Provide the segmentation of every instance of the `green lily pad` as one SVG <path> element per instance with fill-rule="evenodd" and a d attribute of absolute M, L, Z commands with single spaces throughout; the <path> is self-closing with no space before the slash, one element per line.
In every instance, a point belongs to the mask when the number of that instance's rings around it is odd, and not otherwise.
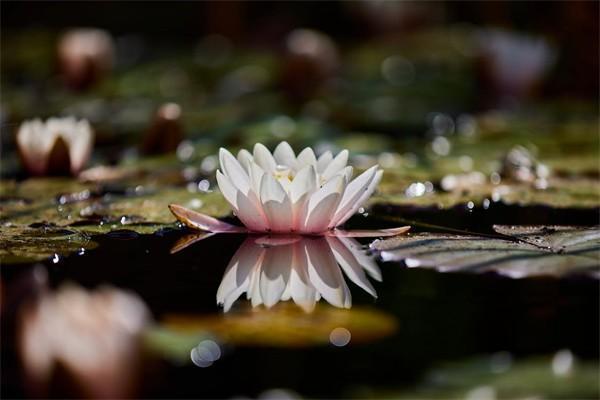
<path fill-rule="evenodd" d="M 384 261 L 404 261 L 408 267 L 430 268 L 443 272 L 493 272 L 512 278 L 521 278 L 546 275 L 558 277 L 571 274 L 583 274 L 597 277 L 600 272 L 600 229 L 558 226 L 541 227 L 537 226 L 495 226 L 496 231 L 504 235 L 505 239 L 473 236 L 423 233 L 377 241 L 372 244 L 372 248 L 378 251 Z"/>
<path fill-rule="evenodd" d="M 514 360 L 510 353 L 502 352 L 485 357 L 474 358 L 445 364 L 430 371 L 416 389 L 394 393 L 390 392 L 371 393 L 370 398 L 423 399 L 447 399 L 451 398 L 484 399 L 519 399 L 532 398 L 555 399 L 593 399 L 599 396 L 598 376 L 599 368 L 596 362 L 577 360 L 569 350 L 561 350 L 552 357 L 533 357 Z"/>
<path fill-rule="evenodd" d="M 89 238 L 94 234 L 102 234 L 117 230 L 126 229 L 142 234 L 150 234 L 162 228 L 175 226 L 176 220 L 167 207 L 169 203 L 177 203 L 213 216 L 223 216 L 230 212 L 229 207 L 219 192 L 195 192 L 188 189 L 155 184 L 149 185 L 142 190 L 136 188 L 104 193 L 98 184 L 83 183 L 73 179 L 40 178 L 27 180 L 19 183 L 12 181 L 1 181 L 2 196 L 0 204 L 0 216 L 2 243 L 0 250 L 0 261 L 7 263 L 42 260 L 54 255 L 66 255 L 81 248 L 88 249 L 94 245 Z"/>
<path fill-rule="evenodd" d="M 287 347 L 302 347 L 328 344 L 333 330 L 340 327 L 349 331 L 351 336 L 350 343 L 362 343 L 380 339 L 393 333 L 397 328 L 397 322 L 393 317 L 381 311 L 371 308 L 357 306 L 347 310 L 320 304 L 309 314 L 294 305 L 282 303 L 270 309 L 247 309 L 222 315 L 205 316 L 191 315 L 166 315 L 161 322 L 162 327 L 185 337 L 195 333 L 207 332 L 214 335 L 224 342 L 237 345 Z"/>
<path fill-rule="evenodd" d="M 0 263 L 5 264 L 22 263 L 40 261 L 52 257 L 66 256 L 71 253 L 80 252 L 96 247 L 97 245 L 88 234 L 76 230 L 72 230 L 56 227 L 44 227 L 34 228 L 5 225 L 0 230 Z"/>

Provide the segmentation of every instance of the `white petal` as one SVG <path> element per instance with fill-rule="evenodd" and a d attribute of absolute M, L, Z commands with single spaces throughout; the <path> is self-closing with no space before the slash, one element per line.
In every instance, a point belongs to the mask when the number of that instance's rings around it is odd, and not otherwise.
<path fill-rule="evenodd" d="M 316 290 L 310 281 L 308 274 L 308 261 L 306 253 L 304 251 L 306 238 L 294 246 L 294 256 L 292 268 L 290 275 L 289 287 L 293 301 L 306 311 L 309 312 L 313 310 L 316 304 L 317 292 Z"/>
<path fill-rule="evenodd" d="M 350 280 L 374 297 L 377 297 L 375 290 L 365 274 L 362 266 L 354 253 L 348 248 L 338 239 L 334 237 L 326 237 L 327 241 L 330 245 L 335 258 Z"/>
<path fill-rule="evenodd" d="M 265 175 L 264 170 L 256 163 L 252 162 L 249 166 L 250 183 L 253 191 L 257 194 L 259 194 L 263 175 Z"/>
<path fill-rule="evenodd" d="M 347 296 L 348 298 L 349 291 L 336 261 L 326 241 L 322 237 L 314 240 L 307 240 L 305 243 L 305 253 L 307 257 L 308 267 L 308 274 L 311 282 L 324 299 L 334 306 L 344 308 L 348 303 Z"/>
<path fill-rule="evenodd" d="M 238 161 L 247 172 L 249 173 L 250 164 L 253 160 L 253 156 L 252 155 L 249 151 L 245 149 L 241 149 L 238 153 L 237 158 Z"/>
<path fill-rule="evenodd" d="M 310 165 L 307 165 L 298 172 L 294 178 L 291 184 L 290 189 L 290 195 L 292 203 L 296 204 L 300 199 L 304 195 L 314 192 L 318 186 L 317 179 L 317 175 L 314 166 Z"/>
<path fill-rule="evenodd" d="M 248 290 L 250 280 L 251 272 L 257 265 L 261 263 L 265 250 L 255 244 L 252 238 L 248 238 L 240 247 L 231 260 L 225 272 L 222 280 L 217 292 L 217 304 L 225 304 L 224 310 L 227 312 L 233 303 L 244 291 Z"/>
<path fill-rule="evenodd" d="M 306 216 L 308 213 L 307 202 L 311 195 L 318 189 L 317 176 L 315 169 L 313 165 L 307 165 L 297 173 L 289 188 L 290 198 L 292 203 L 293 219 L 293 226 L 296 230 L 301 229 L 305 221 Z"/>
<path fill-rule="evenodd" d="M 269 150 L 263 145 L 261 143 L 257 143 L 254 147 L 253 155 L 254 159 L 254 162 L 258 164 L 265 172 L 270 173 L 275 172 L 276 168 L 276 164 L 275 160 Z"/>
<path fill-rule="evenodd" d="M 346 187 L 343 194 L 333 219 L 328 228 L 332 228 L 340 224 L 340 220 L 349 212 L 358 201 L 366 190 L 369 188 L 369 185 L 375 176 L 378 166 L 373 166 L 351 181 Z"/>
<path fill-rule="evenodd" d="M 247 298 L 251 300 L 252 307 L 255 307 L 263 303 L 260 291 L 260 277 L 261 277 L 264 260 L 264 257 L 262 262 L 252 271 L 250 279 L 249 289 L 247 292 Z M 266 251 L 265 254 L 266 257 Z"/>
<path fill-rule="evenodd" d="M 265 255 L 260 276 L 260 293 L 265 306 L 270 307 L 277 303 L 281 299 L 289 280 L 290 271 L 292 264 L 292 259 L 293 255 L 292 244 L 285 246 L 279 246 L 268 248 Z"/>
<path fill-rule="evenodd" d="M 270 228 L 261 206 L 258 206 L 259 200 L 253 191 L 249 191 L 248 197 L 241 192 L 237 191 L 236 204 L 238 205 L 237 216 L 248 229 L 257 232 L 266 232 Z"/>
<path fill-rule="evenodd" d="M 231 206 L 235 210 L 233 211 L 238 211 L 237 200 L 237 193 L 238 191 L 233 185 L 228 177 L 222 174 L 220 170 L 217 170 L 216 175 L 218 187 L 226 200 Z"/>
<path fill-rule="evenodd" d="M 317 161 L 314 153 L 312 149 L 308 147 L 301 151 L 297 158 L 297 166 L 298 170 L 300 170 L 306 166 L 308 165 L 312 165 L 316 167 Z"/>
<path fill-rule="evenodd" d="M 296 157 L 294 152 L 290 145 L 287 142 L 283 141 L 276 148 L 273 154 L 275 160 L 278 165 L 284 165 L 294 170 L 296 169 Z"/>
<path fill-rule="evenodd" d="M 333 156 L 331 152 L 332 151 L 327 151 L 321 155 L 318 159 L 317 164 L 317 169 L 318 173 L 322 173 L 329 164 L 333 160 Z"/>
<path fill-rule="evenodd" d="M 343 150 L 329 163 L 325 169 L 322 174 L 322 179 L 328 180 L 345 167 L 346 167 L 348 161 L 348 157 L 349 153 L 348 150 Z"/>
<path fill-rule="evenodd" d="M 224 175 L 226 175 L 237 189 L 241 191 L 245 195 L 247 195 L 250 189 L 249 176 L 237 160 L 230 152 L 223 148 L 221 148 L 219 152 L 220 165 Z"/>
<path fill-rule="evenodd" d="M 261 200 L 264 212 L 269 223 L 270 230 L 274 232 L 290 232 L 292 229 L 293 216 L 291 202 L 287 194 L 278 181 L 271 174 L 264 174 L 261 183 Z"/>
<path fill-rule="evenodd" d="M 68 140 L 69 150 L 69 155 L 71 163 L 71 172 L 76 175 L 84 166 L 91 154 L 93 146 L 94 134 L 87 120 L 82 120 L 77 122 L 73 121 L 74 125 L 71 125 L 70 130 L 73 132 L 69 141 Z"/>
<path fill-rule="evenodd" d="M 345 177 L 345 183 L 347 184 L 352 180 L 353 172 L 353 167 L 351 166 L 347 166 L 342 170 L 341 174 Z"/>
<path fill-rule="evenodd" d="M 344 188 L 344 176 L 335 176 L 321 187 L 321 188 L 311 195 L 306 208 L 307 217 L 301 216 L 301 224 L 304 220 L 303 232 L 312 233 L 321 233 L 327 229 L 336 210 Z"/>
<path fill-rule="evenodd" d="M 337 225 L 340 225 L 347 221 L 349 218 L 353 216 L 362 205 L 363 203 L 369 199 L 377 187 L 377 186 L 381 180 L 383 174 L 383 170 L 378 170 L 375 175 L 369 184 L 366 190 L 365 189 L 359 198 L 341 218 L 337 221 Z"/>
<path fill-rule="evenodd" d="M 347 237 L 341 237 L 337 238 L 344 244 L 344 246 L 350 250 L 358 262 L 362 267 L 372 278 L 378 281 L 382 281 L 382 276 L 381 271 L 379 267 L 376 262 L 374 257 L 370 255 L 364 250 L 362 245 L 355 240 L 351 238 Z"/>

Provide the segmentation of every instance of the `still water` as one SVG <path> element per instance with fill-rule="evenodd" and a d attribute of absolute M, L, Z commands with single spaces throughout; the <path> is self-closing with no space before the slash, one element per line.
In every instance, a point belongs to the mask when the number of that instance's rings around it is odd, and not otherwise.
<path fill-rule="evenodd" d="M 418 385 L 430 368 L 441 363 L 483 354 L 498 354 L 518 358 L 568 349 L 582 360 L 598 358 L 598 283 L 590 278 L 542 278 L 514 280 L 490 274 L 444 274 L 429 270 L 410 269 L 399 263 L 383 263 L 367 252 L 368 241 L 343 238 L 281 237 L 223 234 L 200 238 L 184 229 L 167 229 L 148 236 L 125 230 L 94 238 L 100 245 L 95 249 L 33 265 L 12 266 L 1 269 L 4 294 L 2 334 L 3 394 L 9 398 L 31 394 L 16 353 L 15 319 L 21 302 L 39 289 L 33 282 L 41 269 L 49 287 L 57 288 L 70 281 L 91 289 L 107 284 L 137 293 L 151 312 L 154 329 L 185 328 L 186 333 L 209 331 L 201 347 L 189 345 L 187 360 L 170 359 L 148 350 L 140 367 L 141 383 L 137 394 L 146 397 L 224 397 L 269 395 L 269 390 L 279 388 L 308 397 L 371 397 Z M 70 381 L 60 381 L 50 387 L 50 395 L 72 394 Z M 199 354 L 210 344 L 213 358 Z M 463 224 L 473 223 L 473 219 L 465 218 Z"/>

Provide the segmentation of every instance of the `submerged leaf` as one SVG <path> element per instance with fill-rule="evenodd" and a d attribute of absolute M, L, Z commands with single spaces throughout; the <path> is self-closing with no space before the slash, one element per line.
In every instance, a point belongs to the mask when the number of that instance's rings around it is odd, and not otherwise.
<path fill-rule="evenodd" d="M 557 226 L 540 227 L 532 226 L 494 226 L 498 233 L 511 236 L 505 239 L 462 235 L 423 233 L 407 236 L 401 236 L 374 242 L 371 247 L 379 252 L 384 261 L 404 261 L 408 267 L 432 268 L 442 272 L 464 271 L 469 272 L 493 272 L 513 278 L 519 278 L 543 275 L 560 276 L 577 273 L 597 276 L 600 265 L 600 228 L 589 228 Z"/>
<path fill-rule="evenodd" d="M 259 310 L 245 309 L 237 313 L 230 313 L 226 315 L 205 316 L 189 315 L 167 315 L 161 322 L 162 327 L 185 337 L 195 333 L 209 333 L 215 335 L 226 343 L 256 346 L 299 347 L 328 344 L 333 329 L 343 327 L 351 333 L 351 343 L 362 343 L 380 339 L 393 333 L 397 328 L 397 323 L 393 317 L 378 310 L 358 306 L 348 310 L 317 304 L 313 312 L 307 313 L 290 304 L 280 303 L 272 308 Z"/>

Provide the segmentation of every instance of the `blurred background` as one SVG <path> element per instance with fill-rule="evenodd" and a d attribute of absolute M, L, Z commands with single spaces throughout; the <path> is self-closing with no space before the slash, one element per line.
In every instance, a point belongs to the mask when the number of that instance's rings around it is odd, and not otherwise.
<path fill-rule="evenodd" d="M 394 138 L 474 129 L 472 114 L 488 110 L 545 112 L 553 118 L 565 118 L 577 112 L 595 114 L 598 98 L 598 2 L 458 2 L 358 1 L 354 2 L 185 2 L 141 4 L 126 2 L 6 2 L 2 9 L 2 122 L 3 176 L 18 174 L 16 164 L 10 163 L 14 148 L 14 135 L 22 119 L 68 114 L 88 119 L 97 132 L 96 149 L 111 149 L 95 155 L 112 164 L 125 144 L 139 144 L 144 153 L 172 152 L 182 140 L 206 138 L 235 145 L 249 136 L 248 142 L 288 140 L 304 144 L 322 137 L 355 131 L 384 134 Z M 165 103 L 176 104 L 176 131 L 165 135 L 160 109 Z"/>
<path fill-rule="evenodd" d="M 174 219 L 166 206 L 174 202 L 220 218 L 231 214 L 218 191 L 214 180 L 219 146 L 235 151 L 262 142 L 271 149 L 284 139 L 297 151 L 309 145 L 319 154 L 349 148 L 357 172 L 378 162 L 387 172 L 369 207 L 347 223 L 351 229 L 413 225 L 411 232 L 466 232 L 498 236 L 493 224 L 596 225 L 600 216 L 599 59 L 599 1 L 387 1 L 315 2 L 55 2 L 1 1 L 0 200 L 0 248 L 2 309 L 2 391 L 9 397 L 216 397 L 249 396 L 265 398 L 325 397 L 382 398 L 598 398 L 598 264 L 557 261 L 550 278 L 522 263 L 518 278 L 494 275 L 502 268 L 492 265 L 489 274 L 448 274 L 394 263 L 382 266 L 384 281 L 375 283 L 379 299 L 353 292 L 356 308 L 341 311 L 320 303 L 311 317 L 286 304 L 261 313 L 244 303 L 225 317 L 214 297 L 225 267 L 243 239 L 215 237 L 174 256 L 169 252 L 187 233 Z M 17 140 L 24 120 L 71 116 L 89 121 L 73 130 L 75 134 L 40 151 L 36 139 Z M 343 325 L 352 331 L 352 340 L 337 347 L 329 333 Z M 71 119 L 53 130 L 63 133 L 76 123 Z"/>

